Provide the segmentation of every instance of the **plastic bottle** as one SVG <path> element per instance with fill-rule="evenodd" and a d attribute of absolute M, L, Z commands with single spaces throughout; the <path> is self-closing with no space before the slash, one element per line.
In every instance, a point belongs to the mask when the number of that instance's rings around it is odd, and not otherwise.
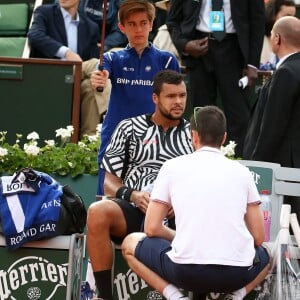
<path fill-rule="evenodd" d="M 271 221 L 272 204 L 271 201 L 268 190 L 262 190 L 261 193 L 261 203 L 260 207 L 263 213 L 264 220 L 265 234 L 265 242 L 269 242 L 270 240 Z"/>

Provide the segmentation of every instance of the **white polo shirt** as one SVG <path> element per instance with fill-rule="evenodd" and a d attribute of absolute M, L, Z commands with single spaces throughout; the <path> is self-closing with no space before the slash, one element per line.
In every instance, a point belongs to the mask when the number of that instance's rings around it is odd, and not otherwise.
<path fill-rule="evenodd" d="M 172 243 L 172 249 L 168 254 L 171 260 L 177 263 L 188 264 L 215 264 L 237 266 L 251 266 L 255 253 L 253 238 L 245 225 L 244 218 L 248 203 L 258 202 L 260 198 L 251 174 L 249 170 L 238 162 L 227 158 L 217 149 L 209 147 L 202 147 L 201 149 L 191 154 L 172 159 L 164 163 L 155 182 L 151 197 L 153 201 L 164 202 L 173 206 L 176 218 L 176 235 Z"/>

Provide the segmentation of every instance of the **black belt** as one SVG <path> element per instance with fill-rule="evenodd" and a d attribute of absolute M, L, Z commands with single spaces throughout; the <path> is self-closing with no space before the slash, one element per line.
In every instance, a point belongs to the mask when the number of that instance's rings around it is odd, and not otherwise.
<path fill-rule="evenodd" d="M 212 32 L 205 32 L 197 31 L 196 38 L 201 38 L 208 37 L 209 40 L 213 40 L 217 41 L 215 37 L 214 37 Z M 226 35 L 223 40 L 224 40 L 236 37 L 237 36 L 236 33 L 226 33 Z"/>

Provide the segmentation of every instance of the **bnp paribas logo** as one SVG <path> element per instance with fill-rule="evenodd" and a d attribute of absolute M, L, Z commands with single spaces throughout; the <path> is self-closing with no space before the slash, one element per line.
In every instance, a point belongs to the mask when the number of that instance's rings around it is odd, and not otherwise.
<path fill-rule="evenodd" d="M 42 257 L 36 256 L 27 256 L 19 259 L 5 270 L 0 270 L 0 300 L 27 300 L 25 299 L 34 300 L 43 300 L 58 299 L 55 295 L 67 286 L 67 281 L 68 263 L 60 264 L 54 264 Z"/>

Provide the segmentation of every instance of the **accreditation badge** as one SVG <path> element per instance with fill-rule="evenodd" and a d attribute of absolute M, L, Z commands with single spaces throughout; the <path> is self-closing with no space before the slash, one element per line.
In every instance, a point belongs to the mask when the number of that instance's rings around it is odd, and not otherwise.
<path fill-rule="evenodd" d="M 210 11 L 209 18 L 209 25 L 210 31 L 223 31 L 225 30 L 224 25 L 224 11 Z"/>

